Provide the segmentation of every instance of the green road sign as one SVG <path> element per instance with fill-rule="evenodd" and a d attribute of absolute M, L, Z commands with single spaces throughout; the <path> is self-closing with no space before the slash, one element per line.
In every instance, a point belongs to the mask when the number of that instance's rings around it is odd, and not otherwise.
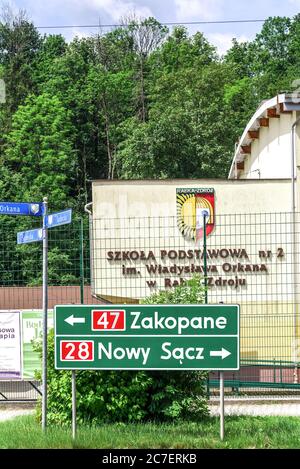
<path fill-rule="evenodd" d="M 133 370 L 239 370 L 239 305 L 114 305 L 106 306 L 100 305 L 90 306 L 64 305 L 55 307 L 55 369 L 101 369 L 112 370 L 116 369 Z"/>

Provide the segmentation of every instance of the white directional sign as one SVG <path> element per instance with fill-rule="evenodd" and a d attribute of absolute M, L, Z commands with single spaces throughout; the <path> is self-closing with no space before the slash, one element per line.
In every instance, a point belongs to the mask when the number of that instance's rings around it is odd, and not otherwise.
<path fill-rule="evenodd" d="M 42 216 L 43 212 L 43 207 L 42 203 L 28 203 L 4 202 L 0 202 L 0 214 L 3 215 L 9 215 L 36 216 Z"/>
<path fill-rule="evenodd" d="M 42 227 L 37 229 L 20 232 L 17 233 L 17 244 L 25 244 L 40 241 L 42 241 L 43 237 L 43 231 Z"/>
<path fill-rule="evenodd" d="M 71 223 L 72 219 L 72 209 L 69 209 L 64 211 L 51 214 L 48 215 L 46 221 L 47 227 L 50 228 L 62 225 Z"/>
<path fill-rule="evenodd" d="M 66 224 L 71 223 L 72 217 L 72 208 L 67 210 L 47 215 L 46 217 L 46 228 L 50 228 Z M 42 241 L 43 237 L 43 229 L 41 228 L 25 231 L 17 233 L 17 244 L 25 244 L 40 241 Z M 34 205 L 32 204 L 26 204 L 29 205 Z M 36 210 L 39 208 L 37 206 Z M 1 204 L 0 209 L 1 211 Z"/>
<path fill-rule="evenodd" d="M 239 305 L 124 305 L 64 305 L 55 307 L 55 365 L 57 369 L 111 369 L 188 370 L 239 370 Z"/>

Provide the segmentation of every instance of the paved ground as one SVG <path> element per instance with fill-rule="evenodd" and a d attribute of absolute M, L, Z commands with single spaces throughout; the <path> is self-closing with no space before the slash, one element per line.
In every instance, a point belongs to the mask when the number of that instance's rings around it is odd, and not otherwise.
<path fill-rule="evenodd" d="M 18 416 L 23 415 L 33 414 L 36 410 L 29 408 L 21 408 L 17 407 L 15 408 L 11 407 L 7 407 L 1 406 L 0 409 L 0 422 L 3 421 L 11 419 Z"/>
<path fill-rule="evenodd" d="M 256 403 L 246 403 L 236 402 L 234 403 L 225 401 L 225 415 L 242 415 L 265 416 L 300 416 L 300 403 L 274 403 L 270 402 L 266 403 L 262 402 Z M 209 405 L 210 413 L 213 416 L 219 415 L 219 406 L 217 402 Z"/>
<path fill-rule="evenodd" d="M 249 403 L 238 401 L 240 402 L 225 402 L 225 415 L 242 415 L 265 416 L 300 416 L 300 402 L 282 403 L 263 402 Z M 34 414 L 35 411 L 32 405 L 21 405 L 23 406 L 9 404 L 11 405 L 0 405 L 0 422 L 22 415 Z M 213 403 L 209 404 L 210 414 L 213 416 L 219 416 L 219 405 L 217 401 Z"/>

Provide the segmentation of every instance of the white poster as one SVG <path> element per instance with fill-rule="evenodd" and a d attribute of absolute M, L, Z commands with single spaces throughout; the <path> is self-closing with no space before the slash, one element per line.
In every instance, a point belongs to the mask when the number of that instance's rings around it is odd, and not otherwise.
<path fill-rule="evenodd" d="M 6 378 L 7 379 L 12 379 L 21 378 L 21 348 L 20 325 L 20 311 L 15 311 L 11 312 L 5 311 L 0 311 L 0 379 Z"/>
<path fill-rule="evenodd" d="M 34 379 L 36 371 L 41 371 L 41 358 L 39 352 L 34 350 L 33 343 L 37 340 L 42 338 L 43 316 L 43 312 L 40 310 L 22 310 L 21 315 L 22 357 L 22 379 Z M 53 311 L 48 309 L 48 330 L 53 327 Z"/>

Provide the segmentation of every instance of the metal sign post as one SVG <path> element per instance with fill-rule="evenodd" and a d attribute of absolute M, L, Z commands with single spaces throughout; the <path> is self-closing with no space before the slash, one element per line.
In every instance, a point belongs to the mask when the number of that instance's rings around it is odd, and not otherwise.
<path fill-rule="evenodd" d="M 0 202 L 0 214 L 25 215 L 42 216 L 42 228 L 25 231 L 17 233 L 17 244 L 25 244 L 38 241 L 43 241 L 43 264 L 42 273 L 43 279 L 42 298 L 43 320 L 43 335 L 42 358 L 42 428 L 45 432 L 47 425 L 47 361 L 48 303 L 48 228 L 52 228 L 71 223 L 72 219 L 72 209 L 68 209 L 64 211 L 51 214 L 48 215 L 48 200 L 45 196 L 42 203 L 22 203 Z"/>
<path fill-rule="evenodd" d="M 46 196 L 43 200 L 43 348 L 42 385 L 42 428 L 45 432 L 47 425 L 47 335 L 48 313 L 48 229 L 46 221 L 47 220 L 48 200 Z"/>
<path fill-rule="evenodd" d="M 206 232 L 206 219 L 209 215 L 209 213 L 206 209 L 202 211 L 203 221 L 203 242 L 204 264 L 204 275 L 205 297 L 205 304 L 209 303 L 208 302 L 207 287 L 207 248 L 206 237 L 207 239 Z M 219 388 L 220 396 L 220 438 L 222 442 L 224 439 L 224 372 L 220 370 L 219 377 L 219 382 L 220 390 Z"/>
<path fill-rule="evenodd" d="M 72 439 L 75 440 L 76 438 L 76 371 L 74 370 L 72 370 Z"/>
<path fill-rule="evenodd" d="M 224 438 L 224 373 L 222 370 L 220 373 L 220 438 L 222 442 Z"/>
<path fill-rule="evenodd" d="M 209 303 L 208 302 L 207 287 L 207 254 L 206 235 L 206 217 L 208 216 L 208 212 L 207 210 L 203 210 L 202 214 L 203 216 L 203 244 L 204 264 L 204 281 L 205 293 L 204 291 L 205 297 L 205 304 Z"/>
<path fill-rule="evenodd" d="M 81 217 L 80 222 L 80 303 L 84 305 L 84 268 L 83 233 L 83 220 Z M 76 370 L 72 370 L 72 436 L 73 442 L 76 438 L 77 426 L 76 418 L 77 420 L 76 404 L 77 406 L 76 399 Z"/>
<path fill-rule="evenodd" d="M 24 244 L 43 240 L 43 313 L 44 311 L 43 320 L 43 385 L 42 408 L 42 426 L 44 431 L 46 427 L 46 424 L 47 382 L 47 311 L 48 307 L 47 296 L 47 259 L 48 241 L 46 221 L 47 209 L 47 198 L 43 198 L 43 203 L 11 202 L 0 202 L 0 214 L 18 216 L 28 216 L 43 217 L 43 229 L 36 229 L 17 233 L 17 244 Z"/>
<path fill-rule="evenodd" d="M 80 301 L 83 306 L 84 303 L 84 258 L 83 235 L 83 220 L 81 217 L 80 222 Z M 76 439 L 77 425 L 76 418 L 77 420 L 76 403 L 76 370 L 72 370 L 72 439 L 74 440 Z"/>
<path fill-rule="evenodd" d="M 222 442 L 224 438 L 225 425 L 225 421 L 224 417 L 225 413 L 224 400 L 224 374 L 222 370 L 219 375 L 219 382 L 220 390 L 219 388 L 220 400 L 220 438 Z M 221 301 L 220 304 L 223 304 L 223 301 Z"/>

